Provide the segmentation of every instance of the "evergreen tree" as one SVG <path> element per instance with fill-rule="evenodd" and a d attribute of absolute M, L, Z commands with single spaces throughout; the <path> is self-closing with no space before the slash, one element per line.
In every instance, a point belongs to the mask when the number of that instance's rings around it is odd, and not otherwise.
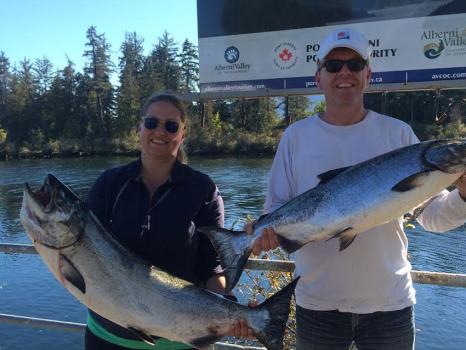
<path fill-rule="evenodd" d="M 183 43 L 181 52 L 179 55 L 181 87 L 181 91 L 186 93 L 198 91 L 199 71 L 199 58 L 196 46 L 187 39 Z"/>
<path fill-rule="evenodd" d="M 180 83 L 180 69 L 177 62 L 177 57 L 178 49 L 176 46 L 175 40 L 171 37 L 167 31 L 165 31 L 153 50 L 151 56 L 152 63 L 160 79 L 164 89 L 173 92 L 179 91 Z"/>
<path fill-rule="evenodd" d="M 288 108 L 288 112 L 292 119 L 292 121 L 295 121 L 303 119 L 307 117 L 310 113 L 308 109 L 309 107 L 309 100 L 307 96 L 290 96 L 288 102 L 289 103 Z"/>
<path fill-rule="evenodd" d="M 53 63 L 47 58 L 45 57 L 41 59 L 36 59 L 35 64 L 33 69 L 35 73 L 36 79 L 36 84 L 38 88 L 38 94 L 41 95 L 45 93 L 50 87 L 53 77 Z"/>
<path fill-rule="evenodd" d="M 35 83 L 36 79 L 33 73 L 33 66 L 28 59 L 23 59 L 20 63 L 20 69 L 15 68 L 10 83 L 10 89 L 11 93 L 9 103 L 11 107 L 11 113 L 8 113 L 8 118 L 6 122 L 7 131 L 17 146 L 24 146 L 31 148 L 40 147 L 44 139 L 39 126 L 40 122 L 38 111 L 36 107 L 37 87 Z"/>
<path fill-rule="evenodd" d="M 145 100 L 149 96 L 155 92 L 165 90 L 165 87 L 161 79 L 155 63 L 151 55 L 145 58 L 142 72 L 139 84 L 140 87 L 142 100 Z"/>
<path fill-rule="evenodd" d="M 104 34 L 97 34 L 95 27 L 91 26 L 87 31 L 87 37 L 88 41 L 85 45 L 90 48 L 84 52 L 84 56 L 89 59 L 88 65 L 85 67 L 84 72 L 91 77 L 92 85 L 91 91 L 89 96 L 94 106 L 92 113 L 94 117 L 92 128 L 93 136 L 104 136 L 109 141 L 112 136 L 112 122 L 114 103 L 114 97 L 113 88 L 110 82 L 110 76 L 113 71 L 113 65 L 110 59 L 110 46 L 106 41 Z"/>
<path fill-rule="evenodd" d="M 275 101 L 271 98 L 256 98 L 258 99 L 240 100 L 236 101 L 233 114 L 233 118 L 235 121 L 235 126 L 244 128 L 248 131 L 259 133 L 268 133 L 276 126 L 279 120 L 275 108 Z"/>
<path fill-rule="evenodd" d="M 116 130 L 119 135 L 123 135 L 136 125 L 139 118 L 142 98 L 142 88 L 143 80 L 141 76 L 144 67 L 143 44 L 143 40 L 134 32 L 125 34 L 125 40 L 121 46 L 121 55 L 119 64 L 120 72 L 120 85 L 117 98 L 117 119 Z"/>
<path fill-rule="evenodd" d="M 47 103 L 45 108 L 46 112 L 44 117 L 49 119 L 49 135 L 52 140 L 56 140 L 60 139 L 65 142 L 65 140 L 76 139 L 84 135 L 79 135 L 79 126 L 80 122 L 78 114 L 76 112 L 76 96 L 77 82 L 75 76 L 74 63 L 68 59 L 67 65 L 62 71 L 58 71 L 53 80 L 48 94 Z"/>
<path fill-rule="evenodd" d="M 10 65 L 9 60 L 3 51 L 0 51 L 0 129 L 4 123 L 7 116 L 8 106 L 8 88 L 10 80 L 10 70 L 9 72 Z"/>

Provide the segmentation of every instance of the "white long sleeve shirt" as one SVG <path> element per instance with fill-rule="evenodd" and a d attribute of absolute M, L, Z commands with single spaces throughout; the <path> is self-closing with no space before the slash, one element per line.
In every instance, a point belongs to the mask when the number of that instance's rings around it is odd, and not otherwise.
<path fill-rule="evenodd" d="M 364 313 L 399 310 L 415 303 L 415 293 L 410 275 L 411 265 L 407 258 L 408 241 L 400 218 L 361 233 L 346 250 L 339 251 L 338 240 L 320 241 L 310 243 L 304 246 L 295 253 L 296 268 L 295 275 L 301 277 L 296 290 L 297 305 L 314 310 L 338 310 L 343 312 Z M 419 142 L 410 126 L 399 120 L 370 111 L 362 121 L 354 125 L 344 126 L 331 125 L 314 116 L 297 122 L 288 127 L 280 142 L 270 173 L 265 205 L 265 212 L 271 212 L 298 195 L 316 186 L 319 182 L 318 175 L 329 170 L 350 166 L 398 148 Z M 418 220 L 427 231 L 442 232 L 465 223 L 466 217 L 466 205 L 456 190 L 452 192 L 444 191 L 434 198 L 425 209 Z"/>

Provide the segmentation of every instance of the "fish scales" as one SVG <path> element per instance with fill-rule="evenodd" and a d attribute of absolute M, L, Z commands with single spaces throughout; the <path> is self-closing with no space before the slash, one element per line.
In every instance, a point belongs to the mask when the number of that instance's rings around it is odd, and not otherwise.
<path fill-rule="evenodd" d="M 228 230 L 215 228 L 200 228 L 209 238 L 220 255 L 222 262 L 227 268 L 227 288 L 233 288 L 239 278 L 256 239 L 260 236 L 263 229 L 270 227 L 274 229 L 283 248 L 289 252 L 295 251 L 304 245 L 317 240 L 329 240 L 335 238 L 339 240 L 341 251 L 349 247 L 357 235 L 373 227 L 399 218 L 455 182 L 466 170 L 466 140 L 439 140 L 423 142 L 395 150 L 344 169 L 335 169 L 321 175 L 321 182 L 315 187 L 295 197 L 276 210 L 256 220 L 253 235 L 247 235 L 243 232 L 232 232 Z M 241 239 L 242 245 L 233 241 Z"/>
<path fill-rule="evenodd" d="M 63 286 L 81 302 L 98 314 L 132 331 L 147 343 L 156 344 L 156 336 L 183 342 L 200 349 L 206 349 L 213 343 L 226 335 L 233 323 L 240 319 L 246 319 L 258 338 L 268 349 L 279 350 L 283 349 L 283 339 L 289 312 L 291 296 L 297 283 L 297 279 L 257 307 L 243 306 L 174 276 L 153 266 L 127 249 L 104 228 L 98 220 L 70 190 L 52 175 L 48 175 L 41 189 L 34 193 L 26 184 L 20 217 L 23 225 L 45 263 Z"/>

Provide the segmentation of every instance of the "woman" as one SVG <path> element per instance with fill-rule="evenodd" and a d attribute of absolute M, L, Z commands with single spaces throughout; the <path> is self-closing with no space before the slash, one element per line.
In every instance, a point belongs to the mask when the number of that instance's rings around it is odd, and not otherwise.
<path fill-rule="evenodd" d="M 213 181 L 206 175 L 194 170 L 183 163 L 184 159 L 182 146 L 187 130 L 187 117 L 182 103 L 172 95 L 163 94 L 150 96 L 143 107 L 139 131 L 141 150 L 140 158 L 132 163 L 105 171 L 92 186 L 87 201 L 89 207 L 106 227 L 127 247 L 153 264 L 176 276 L 219 293 L 223 293 L 225 284 L 221 268 L 218 264 L 217 255 L 209 241 L 204 235 L 196 233 L 196 227 L 212 225 L 223 226 L 224 220 L 223 201 Z M 87 350 L 146 349 L 152 348 L 130 331 L 115 324 L 89 310 L 85 341 Z M 191 346 L 159 338 L 157 342 L 157 348 L 186 349 Z"/>

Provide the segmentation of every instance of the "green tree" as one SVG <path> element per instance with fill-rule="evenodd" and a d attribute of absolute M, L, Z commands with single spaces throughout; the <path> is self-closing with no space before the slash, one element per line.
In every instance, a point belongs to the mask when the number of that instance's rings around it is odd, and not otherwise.
<path fill-rule="evenodd" d="M 178 49 L 174 40 L 166 30 L 159 39 L 159 40 L 152 52 L 150 56 L 156 72 L 160 79 L 164 89 L 173 92 L 179 91 L 180 83 L 180 69 L 177 61 Z"/>
<path fill-rule="evenodd" d="M 108 142 L 112 136 L 112 121 L 114 105 L 114 95 L 113 88 L 110 82 L 110 76 L 113 71 L 113 64 L 110 59 L 110 46 L 106 41 L 104 34 L 97 34 L 95 27 L 91 26 L 87 31 L 87 38 L 88 42 L 85 44 L 89 49 L 84 52 L 83 56 L 87 57 L 89 61 L 84 70 L 85 74 L 87 74 L 91 77 L 92 85 L 92 89 L 89 97 L 94 105 L 94 109 L 92 114 L 94 117 L 92 128 L 92 136 L 103 136 Z"/>
<path fill-rule="evenodd" d="M 287 96 L 282 99 L 276 99 L 280 102 L 275 107 L 280 110 L 284 118 L 286 125 L 290 125 L 293 122 L 304 118 L 309 115 L 308 107 L 309 109 L 309 100 L 307 96 Z"/>
<path fill-rule="evenodd" d="M 0 51 L 0 128 L 3 124 L 7 116 L 8 108 L 8 87 L 10 83 L 10 70 L 9 72 L 10 65 L 9 60 L 3 51 Z"/>
<path fill-rule="evenodd" d="M 308 112 L 309 104 L 309 100 L 307 96 L 290 96 L 289 99 L 289 104 L 288 108 L 289 114 L 292 118 L 295 121 L 303 119 L 309 115 L 309 110 Z"/>
<path fill-rule="evenodd" d="M 181 92 L 191 92 L 198 91 L 199 71 L 199 58 L 196 46 L 187 39 L 183 43 L 181 52 L 179 55 L 181 87 Z"/>
<path fill-rule="evenodd" d="M 274 98 L 259 98 L 258 99 L 238 100 L 235 104 L 233 119 L 236 121 L 234 126 L 239 127 L 243 127 L 245 130 L 258 133 L 268 133 L 276 126 L 279 121 L 276 111 Z"/>
<path fill-rule="evenodd" d="M 135 126 L 139 118 L 142 96 L 142 80 L 141 76 L 144 67 L 143 44 L 143 40 L 134 32 L 125 34 L 125 40 L 121 46 L 121 55 L 119 63 L 120 73 L 120 86 L 118 90 L 117 101 L 117 110 L 116 131 L 118 135 L 125 135 Z"/>
<path fill-rule="evenodd" d="M 8 108 L 1 126 L 7 131 L 8 139 L 17 147 L 27 147 L 27 149 L 32 149 L 41 144 L 44 139 L 39 136 L 43 133 L 40 129 L 40 114 L 38 113 L 37 104 L 38 97 L 37 92 L 37 87 L 35 84 L 35 77 L 33 73 L 33 66 L 28 59 L 24 58 L 20 63 L 18 68 L 15 66 L 8 82 L 7 89 L 7 102 Z"/>
<path fill-rule="evenodd" d="M 44 94 L 50 87 L 53 77 L 53 63 L 47 58 L 45 57 L 41 59 L 36 59 L 33 69 L 35 73 L 36 81 L 37 86 L 39 95 Z"/>
<path fill-rule="evenodd" d="M 48 119 L 49 128 L 46 135 L 48 140 L 65 140 L 76 139 L 85 135 L 79 135 L 79 128 L 80 120 L 77 112 L 76 95 L 77 84 L 74 67 L 74 63 L 68 59 L 68 63 L 64 69 L 57 72 L 51 84 L 50 89 L 47 94 L 44 118 Z"/>
<path fill-rule="evenodd" d="M 321 100 L 313 105 L 313 109 L 311 113 L 311 115 L 313 115 L 323 113 L 325 112 L 326 106 L 325 100 Z"/>

